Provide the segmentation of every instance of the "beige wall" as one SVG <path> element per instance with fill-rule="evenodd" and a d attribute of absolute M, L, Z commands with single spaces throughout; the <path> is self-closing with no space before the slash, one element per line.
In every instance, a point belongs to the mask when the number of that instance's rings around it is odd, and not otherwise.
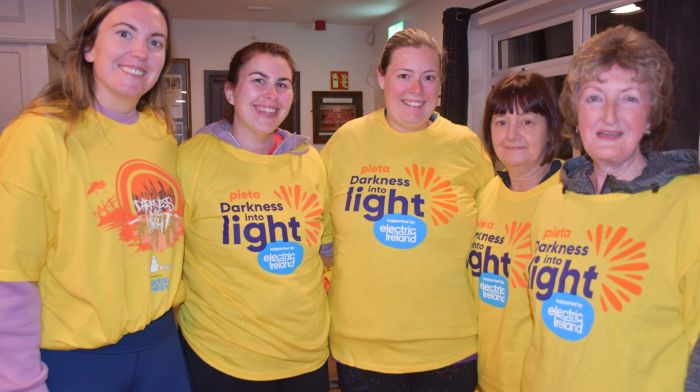
<path fill-rule="evenodd" d="M 350 71 L 350 90 L 363 92 L 363 108 L 365 114 L 383 105 L 382 94 L 377 85 L 375 68 L 386 38 L 386 27 L 401 19 L 405 20 L 406 26 L 422 28 L 435 37 L 438 43 L 442 43 L 442 13 L 448 7 L 473 7 L 486 0 L 422 0 L 410 6 L 388 15 L 372 26 L 360 26 L 327 24 L 327 31 L 314 31 L 313 24 L 229 21 L 194 20 L 174 19 L 172 33 L 175 57 L 189 58 L 192 96 L 192 129 L 196 130 L 204 125 L 204 91 L 203 70 L 226 70 L 233 52 L 255 40 L 280 42 L 289 47 L 301 73 L 300 109 L 302 134 L 312 136 L 311 91 L 329 90 L 329 70 Z M 46 63 L 50 60 L 45 53 L 46 58 L 31 64 L 41 64 L 43 70 L 25 73 L 37 81 L 36 86 L 13 105 L 6 105 L 8 113 L 3 113 L 4 121 L 13 116 L 47 81 Z M 80 20 L 85 10 L 73 9 L 73 19 Z M 41 0 L 51 4 L 52 0 Z M 63 0 L 59 3 L 71 4 Z"/>
<path fill-rule="evenodd" d="M 375 47 L 372 60 L 374 65 L 378 64 L 383 47 L 387 39 L 387 27 L 395 23 L 400 20 L 404 20 L 406 28 L 419 28 L 426 31 L 434 37 L 438 44 L 442 45 L 443 35 L 443 29 L 442 18 L 444 10 L 454 7 L 468 8 L 472 8 L 486 2 L 486 0 L 421 0 L 408 7 L 396 11 L 383 18 L 378 22 L 374 24 L 374 30 L 376 34 Z M 383 105 L 383 99 L 381 90 L 377 88 L 375 91 L 375 101 L 378 106 Z"/>
<path fill-rule="evenodd" d="M 329 74 L 330 70 L 349 71 L 351 91 L 362 91 L 365 114 L 374 109 L 373 88 L 366 80 L 370 67 L 370 59 L 373 48 L 366 42 L 372 26 L 355 26 L 327 24 L 327 31 L 314 31 L 312 24 L 256 22 L 186 20 L 177 19 L 173 21 L 172 33 L 175 57 L 190 58 L 192 99 L 192 125 L 194 131 L 205 125 L 204 110 L 204 70 L 227 70 L 232 55 L 240 48 L 256 40 L 277 42 L 289 47 L 301 76 L 300 109 L 302 134 L 312 137 L 311 92 L 316 90 L 327 91 L 330 87 Z"/>

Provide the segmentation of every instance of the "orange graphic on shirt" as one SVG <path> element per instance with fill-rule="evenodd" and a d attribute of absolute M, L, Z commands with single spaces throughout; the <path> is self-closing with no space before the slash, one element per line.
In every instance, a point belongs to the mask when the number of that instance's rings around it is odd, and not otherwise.
<path fill-rule="evenodd" d="M 286 186 L 283 185 L 277 190 L 272 193 L 283 201 L 291 209 L 299 211 L 303 214 L 302 218 L 303 228 L 306 235 L 306 241 L 309 246 L 313 246 L 319 242 L 322 229 L 322 218 L 323 210 L 316 194 L 312 193 L 302 192 L 300 185 Z"/>
<path fill-rule="evenodd" d="M 624 227 L 614 228 L 610 226 L 605 227 L 600 224 L 593 230 L 587 230 L 587 235 L 593 246 L 595 254 L 605 259 L 609 264 L 601 285 L 602 291 L 600 298 L 602 309 L 607 312 L 611 307 L 619 312 L 625 303 L 629 303 L 632 295 L 639 296 L 642 291 L 641 283 L 644 278 L 644 273 L 649 269 L 649 265 L 643 261 L 645 254 L 644 250 L 646 246 L 645 241 L 636 241 L 627 235 L 628 228 Z"/>
<path fill-rule="evenodd" d="M 457 196 L 451 185 L 451 180 L 447 179 L 443 179 L 437 174 L 435 169 L 431 167 L 425 167 L 414 164 L 410 167 L 405 167 L 405 170 L 409 177 L 412 178 L 417 186 L 429 191 L 427 198 L 427 206 L 431 213 L 431 218 L 434 225 L 447 224 L 455 215 L 459 210 L 456 203 Z"/>
<path fill-rule="evenodd" d="M 531 224 L 514 221 L 505 225 L 506 235 L 507 240 L 510 244 L 511 254 L 510 274 L 509 279 L 513 288 L 519 287 L 524 288 L 528 285 L 525 278 L 525 274 L 528 264 L 532 258 L 531 243 L 531 237 L 530 232 Z"/>
<path fill-rule="evenodd" d="M 132 160 L 124 163 L 120 168 L 116 176 L 116 195 L 98 207 L 94 214 L 99 218 L 98 227 L 110 230 L 118 230 L 120 239 L 130 246 L 136 247 L 137 251 L 144 251 L 153 249 L 159 251 L 172 247 L 184 233 L 182 222 L 183 208 L 183 201 L 182 192 L 178 184 L 168 172 L 153 163 L 143 160 Z"/>
<path fill-rule="evenodd" d="M 91 183 L 87 192 L 86 191 L 86 195 L 89 195 L 95 192 L 103 189 L 106 187 L 106 183 L 104 181 L 100 180 L 99 181 L 95 181 Z"/>

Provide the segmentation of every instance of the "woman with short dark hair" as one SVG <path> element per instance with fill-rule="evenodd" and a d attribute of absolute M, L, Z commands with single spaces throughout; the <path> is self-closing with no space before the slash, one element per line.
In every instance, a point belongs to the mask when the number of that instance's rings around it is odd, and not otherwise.
<path fill-rule="evenodd" d="M 559 183 L 560 160 L 553 159 L 559 145 L 561 123 L 554 92 L 544 77 L 535 73 L 518 73 L 500 80 L 492 89 L 486 101 L 483 129 L 483 138 L 492 160 L 500 162 L 505 168 L 482 189 L 477 197 L 478 219 L 477 231 L 468 258 L 469 271 L 473 279 L 473 287 L 479 310 L 478 323 L 479 386 L 482 391 L 519 391 L 523 364 L 532 329 L 532 321 L 527 293 L 526 267 L 530 260 L 530 247 L 532 219 L 539 199 L 548 188 Z"/>

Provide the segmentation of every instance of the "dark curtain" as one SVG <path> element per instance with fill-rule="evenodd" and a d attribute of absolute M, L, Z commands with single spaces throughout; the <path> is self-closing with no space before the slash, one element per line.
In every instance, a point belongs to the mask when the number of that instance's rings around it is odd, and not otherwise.
<path fill-rule="evenodd" d="M 674 90 L 675 100 L 672 126 L 664 144 L 664 149 L 693 148 L 698 149 L 698 137 L 700 129 L 700 0 L 646 0 L 646 33 L 666 49 L 674 66 Z"/>
<path fill-rule="evenodd" d="M 464 8 L 449 8 L 443 12 L 443 47 L 447 54 L 447 62 L 445 66 L 445 76 L 443 81 L 440 110 L 441 115 L 455 123 L 465 125 L 467 124 L 467 112 L 469 79 L 468 70 L 467 32 L 471 10 Z"/>

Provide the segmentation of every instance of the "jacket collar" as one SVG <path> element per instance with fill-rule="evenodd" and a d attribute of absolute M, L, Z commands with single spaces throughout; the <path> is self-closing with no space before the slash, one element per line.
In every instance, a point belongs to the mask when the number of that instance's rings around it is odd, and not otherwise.
<path fill-rule="evenodd" d="M 700 171 L 697 152 L 693 150 L 674 150 L 660 152 L 656 151 L 645 154 L 647 164 L 641 175 L 630 181 L 619 180 L 608 174 L 600 193 L 637 193 L 649 190 L 656 191 L 676 177 L 682 175 L 694 174 Z M 581 156 L 569 160 L 563 165 L 562 176 L 562 181 L 564 192 L 569 191 L 582 194 L 596 194 L 592 181 L 589 177 L 593 170 L 593 165 L 589 157 Z"/>
<path fill-rule="evenodd" d="M 288 152 L 293 154 L 302 155 L 308 151 L 310 147 L 308 137 L 290 132 L 280 128 L 274 131 L 284 139 L 282 141 L 275 150 L 272 155 L 280 155 Z M 241 148 L 237 141 L 230 132 L 231 124 L 228 120 L 220 120 L 220 121 L 210 124 L 201 129 L 199 133 L 205 133 L 210 134 L 225 142 L 238 148 Z M 301 146 L 304 146 L 304 148 L 297 149 Z"/>

